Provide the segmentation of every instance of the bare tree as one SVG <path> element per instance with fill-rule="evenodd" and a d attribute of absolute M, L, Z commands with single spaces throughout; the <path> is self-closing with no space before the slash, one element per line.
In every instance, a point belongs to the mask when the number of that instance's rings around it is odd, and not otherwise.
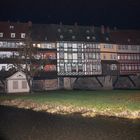
<path fill-rule="evenodd" d="M 36 60 L 37 52 L 37 48 L 33 46 L 33 44 L 31 36 L 31 32 L 29 31 L 26 35 L 24 42 L 21 43 L 17 50 L 18 54 L 19 54 L 17 58 L 16 56 L 16 60 L 14 64 L 18 71 L 24 71 L 26 76 L 27 81 L 30 89 L 30 94 L 32 91 L 32 80 L 35 73 L 38 69 L 37 69 L 34 67 L 37 61 Z"/>

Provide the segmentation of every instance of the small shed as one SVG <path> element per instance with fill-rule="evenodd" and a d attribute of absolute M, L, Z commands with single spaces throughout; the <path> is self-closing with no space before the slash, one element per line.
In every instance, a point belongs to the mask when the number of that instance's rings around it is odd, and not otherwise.
<path fill-rule="evenodd" d="M 29 91 L 29 87 L 26 77 L 25 73 L 21 71 L 19 71 L 15 73 L 14 74 L 7 78 L 6 79 L 6 92 L 9 93 L 28 93 Z"/>

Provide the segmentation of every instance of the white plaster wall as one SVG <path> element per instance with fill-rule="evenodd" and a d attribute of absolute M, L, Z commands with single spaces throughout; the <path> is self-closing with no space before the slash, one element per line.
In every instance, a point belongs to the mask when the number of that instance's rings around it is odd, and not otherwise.
<path fill-rule="evenodd" d="M 25 79 L 21 80 L 15 80 L 17 79 L 13 80 L 8 80 L 7 83 L 7 93 L 23 93 L 27 92 L 25 93 L 29 92 L 29 87 L 27 83 L 27 88 L 25 89 L 22 88 L 22 81 L 26 80 Z M 18 88 L 17 89 L 13 89 L 13 81 L 18 81 Z"/>

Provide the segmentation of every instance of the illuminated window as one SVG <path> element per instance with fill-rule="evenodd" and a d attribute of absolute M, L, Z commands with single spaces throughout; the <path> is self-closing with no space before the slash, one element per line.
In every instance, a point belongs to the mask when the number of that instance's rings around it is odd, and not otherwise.
<path fill-rule="evenodd" d="M 0 38 L 4 37 L 3 36 L 3 33 L 0 33 Z"/>
<path fill-rule="evenodd" d="M 93 38 L 91 39 L 96 40 L 96 37 L 94 36 L 91 37 Z"/>
<path fill-rule="evenodd" d="M 10 29 L 14 29 L 14 26 L 10 25 L 9 29 L 10 27 Z"/>
<path fill-rule="evenodd" d="M 69 33 L 72 33 L 74 31 L 71 29 L 69 29 Z"/>
<path fill-rule="evenodd" d="M 60 34 L 61 30 L 59 27 L 57 30 Z"/>
<path fill-rule="evenodd" d="M 74 62 L 72 65 L 72 72 L 76 72 L 76 64 Z"/>
<path fill-rule="evenodd" d="M 71 72 L 71 65 L 69 63 L 67 66 L 67 71 L 70 72 Z"/>
<path fill-rule="evenodd" d="M 90 36 L 89 36 L 86 37 L 88 41 L 90 38 Z"/>
<path fill-rule="evenodd" d="M 60 72 L 64 72 L 64 66 L 60 66 Z"/>
<path fill-rule="evenodd" d="M 25 38 L 25 33 L 21 33 L 21 38 Z"/>
<path fill-rule="evenodd" d="M 83 67 L 82 64 L 79 64 L 78 67 L 78 72 L 82 72 L 83 71 Z"/>
<path fill-rule="evenodd" d="M 109 37 L 106 37 L 106 41 L 109 41 Z"/>
<path fill-rule="evenodd" d="M 61 51 L 59 55 L 60 59 L 64 59 L 64 53 L 62 52 Z"/>
<path fill-rule="evenodd" d="M 115 64 L 111 64 L 110 69 L 113 70 L 117 70 L 117 65 Z"/>
<path fill-rule="evenodd" d="M 47 36 L 46 38 L 45 36 L 45 40 L 48 40 Z"/>
<path fill-rule="evenodd" d="M 87 30 L 86 29 L 86 33 L 89 33 L 91 31 Z"/>
<path fill-rule="evenodd" d="M 40 48 L 42 46 L 39 44 L 37 44 L 37 47 Z"/>
<path fill-rule="evenodd" d="M 76 38 L 74 34 L 72 37 L 72 39 L 75 39 Z"/>
<path fill-rule="evenodd" d="M 11 38 L 15 38 L 15 33 L 11 33 Z"/>
<path fill-rule="evenodd" d="M 33 44 L 33 47 L 37 46 L 35 45 L 37 44 Z"/>
<path fill-rule="evenodd" d="M 60 39 L 63 39 L 65 37 L 62 35 L 60 35 Z"/>

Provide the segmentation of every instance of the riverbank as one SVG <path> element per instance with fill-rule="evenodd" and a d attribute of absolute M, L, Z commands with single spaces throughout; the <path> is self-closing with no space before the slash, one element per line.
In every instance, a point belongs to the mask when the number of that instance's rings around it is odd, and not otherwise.
<path fill-rule="evenodd" d="M 139 129 L 140 124 L 140 120 L 131 120 L 112 117 L 108 117 L 98 116 L 93 118 L 89 118 L 72 115 L 59 115 L 41 112 L 32 111 L 32 110 L 19 109 L 14 107 L 0 106 L 0 140 L 139 140 L 140 136 Z"/>
<path fill-rule="evenodd" d="M 11 106 L 18 107 L 16 108 L 30 109 L 36 111 L 41 111 L 50 113 L 55 114 L 61 114 L 65 115 L 76 114 L 80 115 L 84 117 L 94 117 L 98 115 L 105 116 L 111 116 L 124 118 L 135 119 L 140 119 L 140 92 L 138 91 L 105 91 L 104 93 L 92 91 L 84 91 L 84 93 L 79 92 L 65 91 L 56 91 L 54 92 L 50 92 L 41 94 L 21 95 L 6 95 L 0 96 L 0 105 Z"/>

